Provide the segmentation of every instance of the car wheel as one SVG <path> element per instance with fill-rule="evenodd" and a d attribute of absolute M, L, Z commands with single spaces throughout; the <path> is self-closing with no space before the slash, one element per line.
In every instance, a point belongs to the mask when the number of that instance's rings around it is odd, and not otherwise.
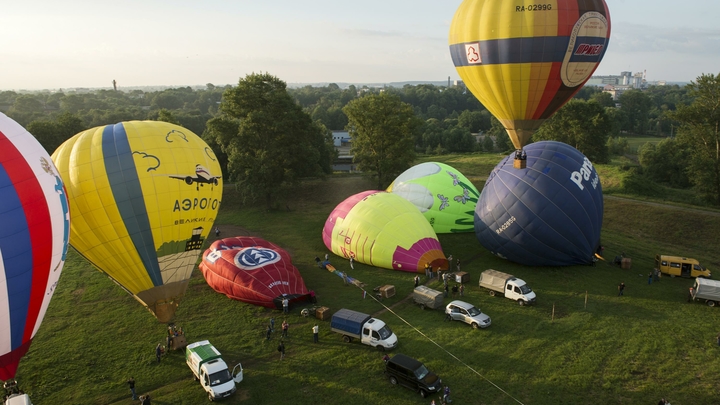
<path fill-rule="evenodd" d="M 419 392 L 421 396 L 421 397 L 425 398 L 429 395 L 428 394 L 425 390 L 421 389 L 420 388 Z"/>
<path fill-rule="evenodd" d="M 393 385 L 397 385 L 398 383 L 397 379 L 395 378 L 397 377 L 391 376 L 389 379 L 390 383 Z"/>
<path fill-rule="evenodd" d="M 707 304 L 710 307 L 714 307 L 716 305 L 715 301 L 709 300 L 708 299 Z"/>
<path fill-rule="evenodd" d="M 471 325 L 473 329 L 478 329 L 479 327 L 479 325 L 475 322 L 474 321 Z"/>
<path fill-rule="evenodd" d="M 518 302 L 519 305 L 521 306 L 525 306 L 526 303 L 525 302 L 523 299 L 519 299 Z"/>
<path fill-rule="evenodd" d="M 343 336 L 343 340 L 345 343 L 349 343 L 353 340 L 352 339 L 350 336 L 345 336 L 347 335 Z"/>
<path fill-rule="evenodd" d="M 425 305 L 424 304 L 420 304 L 420 309 L 423 310 L 425 309 Z"/>
<path fill-rule="evenodd" d="M 496 292 L 492 290 L 489 291 L 490 296 L 494 296 L 493 297 L 496 295 Z"/>
<path fill-rule="evenodd" d="M 383 352 L 385 351 L 385 347 L 381 345 L 377 345 L 376 347 L 378 351 Z"/>

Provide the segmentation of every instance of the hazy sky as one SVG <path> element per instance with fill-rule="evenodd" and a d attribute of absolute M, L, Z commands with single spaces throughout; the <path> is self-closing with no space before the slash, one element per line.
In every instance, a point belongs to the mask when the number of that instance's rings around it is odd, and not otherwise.
<path fill-rule="evenodd" d="M 345 82 L 356 83 L 384 83 L 396 81 L 441 81 L 458 78 L 448 50 L 449 24 L 461 0 L 274 0 L 126 0 L 122 1 L 90 0 L 0 0 L 0 90 L 81 87 L 110 87 L 114 78 L 120 86 L 232 84 L 251 72 L 268 72 L 289 83 Z M 595 74 L 616 75 L 623 71 L 647 71 L 647 80 L 690 81 L 705 73 L 720 74 L 720 0 L 606 0 L 611 12 L 612 34 L 606 55 Z"/>

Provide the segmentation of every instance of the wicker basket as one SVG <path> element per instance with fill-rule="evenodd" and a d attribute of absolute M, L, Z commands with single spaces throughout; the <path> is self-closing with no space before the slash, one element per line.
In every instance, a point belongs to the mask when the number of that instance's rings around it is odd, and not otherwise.
<path fill-rule="evenodd" d="M 394 296 L 395 294 L 395 287 L 392 285 L 387 285 L 380 287 L 379 291 L 381 295 L 383 298 L 389 298 Z"/>
<path fill-rule="evenodd" d="M 318 308 L 315 313 L 317 319 L 324 320 L 325 320 L 329 319 L 331 315 L 330 312 L 330 308 L 326 307 L 322 307 Z"/>

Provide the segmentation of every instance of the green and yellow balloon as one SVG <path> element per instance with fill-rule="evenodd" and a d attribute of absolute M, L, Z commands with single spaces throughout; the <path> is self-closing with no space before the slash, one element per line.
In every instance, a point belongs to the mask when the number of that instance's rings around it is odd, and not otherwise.
<path fill-rule="evenodd" d="M 412 203 L 426 218 L 436 233 L 474 232 L 474 213 L 479 195 L 477 188 L 461 173 L 449 165 L 436 162 L 426 162 L 412 167 L 398 176 L 388 188 L 387 191 L 400 196 Z"/>

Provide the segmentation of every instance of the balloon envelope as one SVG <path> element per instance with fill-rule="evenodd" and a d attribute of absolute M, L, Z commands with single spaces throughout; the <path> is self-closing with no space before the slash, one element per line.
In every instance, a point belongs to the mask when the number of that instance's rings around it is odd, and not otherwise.
<path fill-rule="evenodd" d="M 382 191 L 370 190 L 352 196 L 343 201 L 332 211 L 325 224 L 323 231 L 323 240 L 326 247 L 334 253 L 345 258 L 354 257 L 355 261 L 379 267 L 410 272 L 423 272 L 426 263 L 430 263 L 434 268 L 447 268 L 447 262 L 436 234 L 428 222 L 414 205 L 398 195 Z"/>
<path fill-rule="evenodd" d="M 581 152 L 566 144 L 553 141 L 543 141 L 528 145 L 525 149 L 527 156 L 527 169 L 520 171 L 513 168 L 513 153 L 497 165 L 489 177 L 482 191 L 476 210 L 475 223 L 476 235 L 482 245 L 496 255 L 521 264 L 536 266 L 556 266 L 591 263 L 600 241 L 600 236 L 603 214 L 603 197 L 598 175 L 591 162 Z"/>
<path fill-rule="evenodd" d="M 272 308 L 282 308 L 282 299 L 286 298 L 290 301 L 300 301 L 309 299 L 309 293 L 299 272 L 292 262 L 290 255 L 282 248 L 261 238 L 247 237 L 233 237 L 215 241 L 205 252 L 199 267 L 211 288 L 231 298 L 252 304 Z"/>
<path fill-rule="evenodd" d="M 70 224 L 68 204 L 62 181 L 48 154 L 34 137 L 13 120 L 0 113 L 0 225 L 0 308 L 0 381 L 14 378 L 20 359 L 27 351 L 42 321 L 57 284 L 66 256 Z"/>
<path fill-rule="evenodd" d="M 416 206 L 429 222 L 436 233 L 472 232 L 474 228 L 473 218 L 479 192 L 475 186 L 459 171 L 448 165 L 436 162 L 426 162 L 414 166 L 404 172 L 396 178 L 387 190 L 404 198 Z"/>
<path fill-rule="evenodd" d="M 69 243 L 83 256 L 123 287 L 154 314 L 161 323 L 170 321 L 185 290 L 205 239 L 213 224 L 222 196 L 222 180 L 220 167 L 214 154 L 204 141 L 187 129 L 166 122 L 146 121 L 132 121 L 90 129 L 76 135 L 61 145 L 52 156 L 66 184 L 73 218 Z"/>
<path fill-rule="evenodd" d="M 610 34 L 610 16 L 605 0 L 563 0 L 551 1 L 540 4 L 526 3 L 509 0 L 464 0 L 458 8 L 452 21 L 449 36 L 450 51 L 454 65 L 466 86 L 478 99 L 505 127 L 516 149 L 521 149 L 540 125 L 579 91 L 595 70 L 606 52 Z"/>

